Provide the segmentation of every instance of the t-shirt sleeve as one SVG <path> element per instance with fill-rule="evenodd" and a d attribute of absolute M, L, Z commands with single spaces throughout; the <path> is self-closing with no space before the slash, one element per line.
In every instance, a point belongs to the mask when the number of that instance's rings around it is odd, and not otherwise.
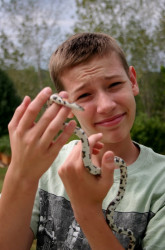
<path fill-rule="evenodd" d="M 147 226 L 146 233 L 143 239 L 143 249 L 146 250 L 161 250 L 165 248 L 165 202 L 164 204 L 157 212 L 150 221 Z"/>
<path fill-rule="evenodd" d="M 34 234 L 35 238 L 36 238 L 38 226 L 39 216 L 40 213 L 39 208 L 39 196 L 38 189 L 37 191 L 34 203 L 32 214 L 31 220 L 30 227 Z"/>

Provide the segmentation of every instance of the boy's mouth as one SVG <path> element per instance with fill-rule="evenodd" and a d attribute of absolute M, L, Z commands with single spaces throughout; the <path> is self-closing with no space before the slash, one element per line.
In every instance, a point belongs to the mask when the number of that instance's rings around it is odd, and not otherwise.
<path fill-rule="evenodd" d="M 125 118 L 126 113 L 120 113 L 122 114 L 118 114 L 109 118 L 104 119 L 99 121 L 95 123 L 95 126 L 101 126 L 108 127 L 116 125 L 121 122 L 122 119 L 123 121 L 124 116 Z"/>

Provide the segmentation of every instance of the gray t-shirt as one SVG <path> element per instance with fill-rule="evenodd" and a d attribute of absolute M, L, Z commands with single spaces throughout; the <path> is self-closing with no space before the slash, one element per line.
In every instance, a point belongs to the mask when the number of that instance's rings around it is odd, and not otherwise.
<path fill-rule="evenodd" d="M 117 208 L 114 214 L 114 218 L 116 225 L 122 227 L 130 229 L 133 231 L 136 238 L 136 244 L 135 249 L 160 250 L 165 249 L 165 156 L 153 152 L 151 149 L 139 144 L 140 154 L 136 161 L 128 167 L 128 177 L 126 190 L 123 198 Z M 31 223 L 31 227 L 38 241 L 37 245 L 37 249 L 44 249 L 61 250 L 65 249 L 86 250 L 91 249 L 88 242 L 74 216 L 72 208 L 69 199 L 62 182 L 58 174 L 57 170 L 65 160 L 75 145 L 75 141 L 73 141 L 63 147 L 58 156 L 50 168 L 42 177 L 40 181 L 34 205 Z M 120 173 L 119 169 L 116 169 L 114 175 L 114 183 L 104 200 L 102 206 L 103 212 L 104 214 L 108 205 L 115 197 L 119 188 Z M 115 233 L 116 236 L 125 249 L 128 245 L 129 237 Z"/>

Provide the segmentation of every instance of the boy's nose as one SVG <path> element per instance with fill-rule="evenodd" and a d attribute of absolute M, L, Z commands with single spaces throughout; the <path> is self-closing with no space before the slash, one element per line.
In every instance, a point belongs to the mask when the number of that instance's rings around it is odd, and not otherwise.
<path fill-rule="evenodd" d="M 106 113 L 106 114 L 111 112 L 116 106 L 116 103 L 115 102 L 110 95 L 106 93 L 103 93 L 99 95 L 97 99 L 97 112 L 100 113 Z"/>

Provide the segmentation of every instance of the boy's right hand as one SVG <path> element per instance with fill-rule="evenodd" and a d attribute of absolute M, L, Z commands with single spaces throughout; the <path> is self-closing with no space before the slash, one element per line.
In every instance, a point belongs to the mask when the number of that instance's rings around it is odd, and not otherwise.
<path fill-rule="evenodd" d="M 67 117 L 69 113 L 70 109 L 54 104 L 47 109 L 39 120 L 40 121 L 35 122 L 38 114 L 43 106 L 47 101 L 52 93 L 51 89 L 48 87 L 41 91 L 32 102 L 29 97 L 25 97 L 21 105 L 17 108 L 11 121 L 8 126 L 9 130 L 10 139 L 12 154 L 12 160 L 10 165 L 10 169 L 18 179 L 25 180 L 31 183 L 35 182 L 36 183 L 42 175 L 49 167 L 52 163 L 58 154 L 61 148 L 67 141 L 73 132 L 75 127 L 75 121 L 71 121 L 64 129 L 64 130 L 54 142 L 54 138 L 58 133 Z"/>

